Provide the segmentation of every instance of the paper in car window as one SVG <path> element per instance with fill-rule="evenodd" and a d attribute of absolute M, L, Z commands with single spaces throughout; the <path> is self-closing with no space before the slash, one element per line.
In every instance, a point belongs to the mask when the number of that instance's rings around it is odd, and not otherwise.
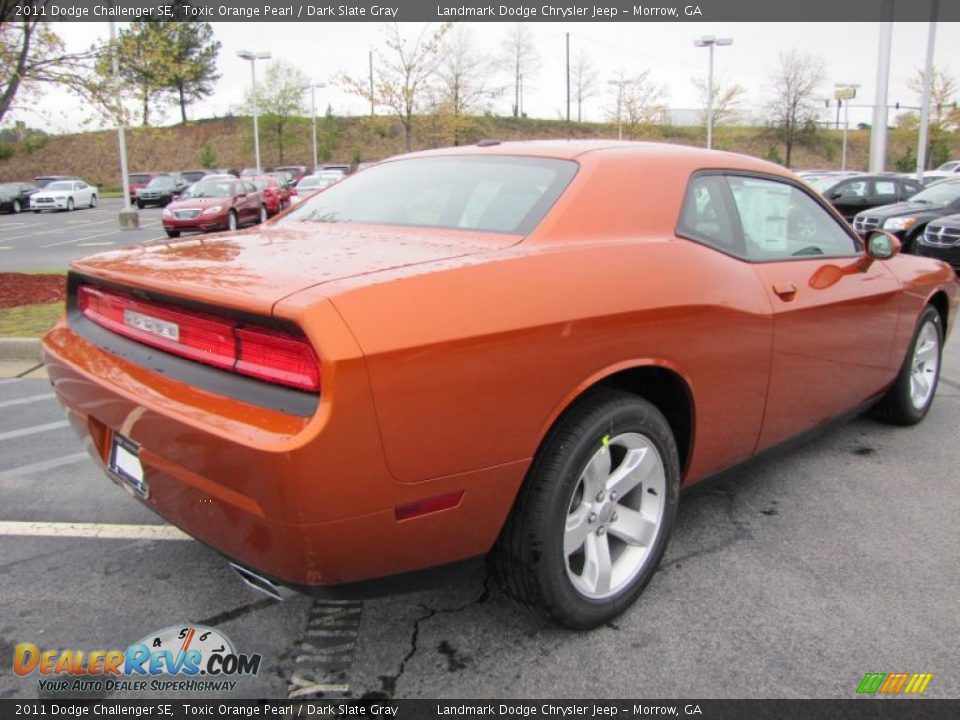
<path fill-rule="evenodd" d="M 758 244 L 766 251 L 783 251 L 787 250 L 788 226 L 788 213 L 790 206 L 790 188 L 785 185 L 747 178 L 739 178 L 731 184 L 732 189 L 744 229 L 753 242 Z"/>

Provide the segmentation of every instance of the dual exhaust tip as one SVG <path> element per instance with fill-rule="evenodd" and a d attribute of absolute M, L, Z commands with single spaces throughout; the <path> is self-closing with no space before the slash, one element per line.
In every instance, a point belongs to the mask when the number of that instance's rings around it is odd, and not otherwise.
<path fill-rule="evenodd" d="M 240 578 L 246 585 L 252 589 L 264 594 L 276 601 L 282 601 L 294 594 L 294 591 L 281 586 L 249 569 L 229 561 L 228 565 Z"/>

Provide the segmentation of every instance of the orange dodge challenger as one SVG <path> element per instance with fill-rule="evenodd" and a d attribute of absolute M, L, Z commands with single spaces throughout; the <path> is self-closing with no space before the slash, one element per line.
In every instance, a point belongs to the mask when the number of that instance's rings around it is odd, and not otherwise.
<path fill-rule="evenodd" d="M 863 241 L 814 191 L 778 166 L 738 155 L 677 146 L 602 142 L 488 143 L 414 154 L 378 164 L 325 190 L 273 222 L 241 233 L 158 243 L 96 255 L 71 265 L 67 317 L 42 340 L 48 374 L 74 425 L 111 478 L 167 520 L 227 556 L 247 582 L 273 594 L 282 586 L 342 593 L 369 592 L 383 580 L 416 581 L 490 557 L 508 594 L 571 628 L 593 628 L 633 603 L 655 571 L 674 525 L 679 490 L 840 416 L 872 406 L 880 417 L 899 425 L 920 422 L 936 391 L 943 342 L 957 312 L 958 286 L 954 272 L 942 262 L 899 254 L 897 239 L 881 231 Z"/>

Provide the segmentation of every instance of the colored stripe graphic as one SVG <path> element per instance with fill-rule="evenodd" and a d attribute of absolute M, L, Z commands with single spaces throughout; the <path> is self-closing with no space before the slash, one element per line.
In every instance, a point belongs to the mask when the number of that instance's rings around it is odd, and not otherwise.
<path fill-rule="evenodd" d="M 866 673 L 855 691 L 859 694 L 873 694 L 877 693 L 890 695 L 903 693 L 908 694 L 922 694 L 933 677 L 932 673 Z"/>
<path fill-rule="evenodd" d="M 886 675 L 885 673 L 866 673 L 856 691 L 857 693 L 866 694 L 872 694 L 877 692 Z"/>

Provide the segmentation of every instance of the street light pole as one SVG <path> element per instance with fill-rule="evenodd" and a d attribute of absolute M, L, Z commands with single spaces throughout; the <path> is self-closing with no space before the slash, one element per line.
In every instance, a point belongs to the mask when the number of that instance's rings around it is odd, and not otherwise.
<path fill-rule="evenodd" d="M 707 112 L 707 149 L 712 149 L 713 111 L 714 95 L 713 86 L 714 64 L 714 46 L 727 46 L 732 45 L 733 41 L 731 38 L 717 38 L 711 35 L 706 35 L 694 41 L 694 47 L 708 47 L 709 51 Z"/>
<path fill-rule="evenodd" d="M 255 62 L 259 59 L 271 59 L 271 53 L 267 52 L 260 52 L 256 53 L 249 51 L 242 50 L 237 52 L 237 56 L 243 59 L 248 60 L 251 64 L 251 70 L 252 88 L 251 92 L 253 116 L 255 154 L 255 162 L 257 174 L 261 172 L 258 125 L 258 105 L 256 93 L 256 85 Z"/>
<path fill-rule="evenodd" d="M 322 89 L 326 87 L 326 83 L 312 83 L 309 87 L 311 95 L 312 129 L 313 166 L 312 171 L 316 172 L 318 165 L 317 134 L 316 106 L 315 101 L 315 89 Z"/>
<path fill-rule="evenodd" d="M 931 17 L 928 30 L 928 38 L 924 77 L 924 81 L 918 142 L 917 161 L 917 180 L 922 183 L 926 162 L 930 109 L 931 91 L 933 79 L 933 63 L 935 39 L 936 35 L 938 7 L 938 0 L 932 0 Z"/>
<path fill-rule="evenodd" d="M 622 140 L 622 113 L 623 95 L 624 87 L 631 82 L 630 80 L 621 78 L 607 81 L 609 85 L 617 87 L 617 120 L 618 140 Z"/>
<path fill-rule="evenodd" d="M 118 108 L 118 139 L 121 169 L 121 182 L 123 198 L 123 207 L 119 217 L 120 227 L 124 229 L 134 229 L 139 227 L 139 217 L 137 211 L 131 211 L 128 169 L 124 122 L 120 105 L 119 89 L 117 89 L 115 98 Z M 111 67 L 114 84 L 118 82 L 119 68 L 119 63 L 116 45 L 116 26 L 114 21 L 109 21 L 111 48 Z"/>
<path fill-rule="evenodd" d="M 843 103 L 844 111 L 844 126 L 842 140 L 842 170 L 846 171 L 848 128 L 849 130 L 848 112 L 850 100 L 855 99 L 859 84 L 851 83 L 836 83 L 834 95 L 838 103 Z"/>

